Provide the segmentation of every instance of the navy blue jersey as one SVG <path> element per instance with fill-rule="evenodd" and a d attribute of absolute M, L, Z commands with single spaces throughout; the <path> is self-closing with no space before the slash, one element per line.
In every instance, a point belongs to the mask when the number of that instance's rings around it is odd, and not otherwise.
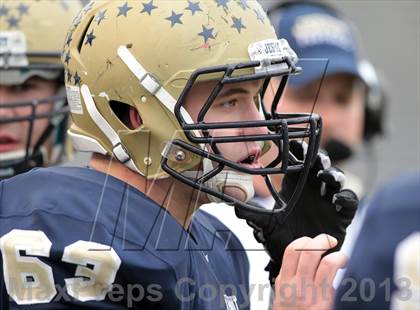
<path fill-rule="evenodd" d="M 420 244 L 420 175 L 416 174 L 398 178 L 384 187 L 376 194 L 367 206 L 366 215 L 362 228 L 356 242 L 342 282 L 337 290 L 335 309 L 420 309 L 420 283 L 419 268 Z"/>
<path fill-rule="evenodd" d="M 126 309 L 249 309 L 248 292 L 248 260 L 238 239 L 214 217 L 202 211 L 196 212 L 187 232 L 169 213 L 136 189 L 113 177 L 87 168 L 63 167 L 46 168 L 37 170 L 0 182 L 0 246 L 2 253 L 2 272 L 0 276 L 1 309 Z"/>

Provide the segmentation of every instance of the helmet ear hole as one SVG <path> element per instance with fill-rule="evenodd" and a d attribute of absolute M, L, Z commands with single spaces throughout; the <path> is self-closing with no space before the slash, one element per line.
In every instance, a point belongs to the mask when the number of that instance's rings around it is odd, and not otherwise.
<path fill-rule="evenodd" d="M 142 120 L 137 110 L 133 107 L 123 102 L 112 100 L 110 102 L 110 107 L 111 109 L 114 113 L 121 123 L 129 129 L 133 130 L 141 126 L 142 124 Z"/>

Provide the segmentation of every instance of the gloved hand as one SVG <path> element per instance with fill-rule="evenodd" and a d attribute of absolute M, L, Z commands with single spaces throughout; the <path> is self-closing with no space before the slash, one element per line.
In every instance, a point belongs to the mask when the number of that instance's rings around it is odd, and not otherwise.
<path fill-rule="evenodd" d="M 286 208 L 283 212 L 270 215 L 256 213 L 238 208 L 234 209 L 239 218 L 245 219 L 254 230 L 254 235 L 258 242 L 262 243 L 270 256 L 271 260 L 266 268 L 272 284 L 279 273 L 284 252 L 288 244 L 297 239 L 304 236 L 313 237 L 323 233 L 333 236 L 338 240 L 338 245 L 331 251 L 336 251 L 340 249 L 343 243 L 347 228 L 354 216 L 359 202 L 357 196 L 352 190 L 342 189 L 345 179 L 344 173 L 337 168 L 331 166 L 330 158 L 325 154 L 319 151 L 314 165 L 311 169 L 300 197 L 293 209 Z M 283 178 L 281 194 L 287 202 L 294 192 L 300 173 L 287 173 Z M 290 150 L 297 158 L 302 159 L 305 155 L 305 151 L 301 144 L 296 142 L 290 142 Z"/>

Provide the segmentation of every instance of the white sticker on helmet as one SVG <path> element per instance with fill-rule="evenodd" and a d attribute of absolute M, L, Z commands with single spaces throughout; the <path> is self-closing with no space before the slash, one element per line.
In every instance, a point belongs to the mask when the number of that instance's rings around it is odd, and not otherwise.
<path fill-rule="evenodd" d="M 289 45 L 286 39 L 281 39 L 280 40 L 274 39 L 268 39 L 262 41 L 256 42 L 249 45 L 248 50 L 249 55 L 251 60 L 256 61 L 254 60 L 261 61 L 262 65 L 260 67 L 256 68 L 256 72 L 268 70 L 287 68 L 286 64 L 271 65 L 271 60 L 279 60 L 283 59 L 288 58 L 295 64 L 297 63 L 298 59 L 297 55 Z"/>
<path fill-rule="evenodd" d="M 19 67 L 28 66 L 29 62 L 26 56 L 27 47 L 26 44 L 26 38 L 24 34 L 20 31 L 0 31 L 0 66 L 2 67 L 15 66 Z"/>
<path fill-rule="evenodd" d="M 80 90 L 78 86 L 66 86 L 66 91 L 67 95 L 68 103 L 70 107 L 71 113 L 78 114 L 83 114 L 83 110 L 81 101 Z"/>

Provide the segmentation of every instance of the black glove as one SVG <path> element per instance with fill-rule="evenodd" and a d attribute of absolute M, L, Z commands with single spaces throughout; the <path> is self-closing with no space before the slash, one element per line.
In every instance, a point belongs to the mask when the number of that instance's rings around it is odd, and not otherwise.
<path fill-rule="evenodd" d="M 347 228 L 354 216 L 359 202 L 356 194 L 348 189 L 342 189 L 345 177 L 342 171 L 331 166 L 330 158 L 325 154 L 319 151 L 314 165 L 311 169 L 301 195 L 293 209 L 287 209 L 283 212 L 270 215 L 256 213 L 239 208 L 234 209 L 239 218 L 245 219 L 254 230 L 254 235 L 258 242 L 262 243 L 270 256 L 271 260 L 266 268 L 268 272 L 272 284 L 279 273 L 284 252 L 288 244 L 302 236 L 314 237 L 322 233 L 328 234 L 335 237 L 339 243 L 332 251 L 339 250 L 343 243 Z M 285 174 L 282 184 L 281 194 L 287 202 L 294 192 L 301 173 L 297 172 Z M 304 156 L 304 149 L 300 143 L 290 142 L 290 151 L 301 160 Z"/>

